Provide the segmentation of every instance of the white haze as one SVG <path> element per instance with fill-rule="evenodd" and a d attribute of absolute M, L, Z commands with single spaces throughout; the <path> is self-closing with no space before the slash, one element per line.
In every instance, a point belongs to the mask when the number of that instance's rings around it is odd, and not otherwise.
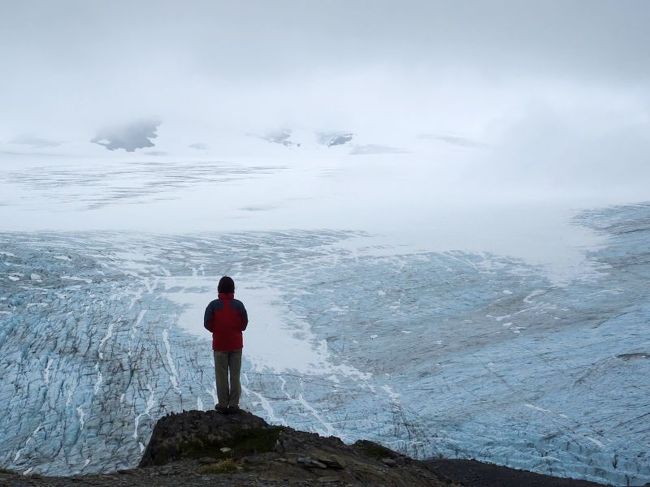
<path fill-rule="evenodd" d="M 594 236 L 569 224 L 570 217 L 582 208 L 650 199 L 650 150 L 650 4 L 643 2 L 435 2 L 339 1 L 317 2 L 175 2 L 1 1 L 0 6 L 0 190 L 0 227 L 4 230 L 60 229 L 64 230 L 225 231 L 300 228 L 340 228 L 366 230 L 392 236 L 392 241 L 420 248 L 486 250 L 518 256 L 560 268 L 580 265 L 583 246 L 595 244 Z M 273 174 L 218 184 L 197 184 L 166 190 L 167 200 L 145 199 L 138 205 L 115 203 L 94 209 L 53 200 L 53 193 L 71 191 L 64 185 L 37 191 L 11 174 L 49 172 L 53 168 L 82 173 L 108 167 L 128 168 L 134 161 L 177 162 L 225 161 L 229 164 L 283 166 Z M 108 149 L 90 141 L 107 129 L 140 122 L 160 122 L 152 146 L 128 152 Z M 316 143 L 318 132 L 354 132 L 352 145 L 326 149 Z M 264 141 L 262 135 L 288 128 L 301 146 L 286 147 Z M 80 194 L 101 190 L 91 186 L 81 188 Z"/>

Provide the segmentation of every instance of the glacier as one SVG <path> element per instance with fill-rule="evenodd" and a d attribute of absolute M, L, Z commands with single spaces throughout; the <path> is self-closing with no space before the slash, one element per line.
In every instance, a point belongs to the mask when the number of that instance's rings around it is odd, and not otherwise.
<path fill-rule="evenodd" d="M 453 251 L 403 251 L 379 247 L 372 233 L 308 230 L 169 235 L 129 232 L 0 232 L 0 466 L 27 473 L 66 474 L 112 471 L 137 465 L 157 418 L 171 411 L 212 408 L 216 399 L 209 334 L 202 329 L 202 310 L 215 293 L 217 280 L 223 273 L 235 276 L 239 296 L 249 308 L 251 322 L 245 337 L 242 406 L 272 422 L 351 440 L 370 438 L 417 457 L 439 456 L 477 459 L 550 474 L 625 485 L 650 483 L 648 400 L 650 396 L 650 203 L 583 211 L 573 221 L 604 236 L 602 245 L 586 250 L 585 270 L 567 282 L 555 282 L 541 267 L 516 258 L 485 252 Z"/>

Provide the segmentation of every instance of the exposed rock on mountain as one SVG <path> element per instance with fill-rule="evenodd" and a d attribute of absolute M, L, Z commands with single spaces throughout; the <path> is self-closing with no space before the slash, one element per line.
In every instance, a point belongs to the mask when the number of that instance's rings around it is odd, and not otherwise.
<path fill-rule="evenodd" d="M 353 133 L 343 132 L 323 132 L 318 134 L 318 141 L 319 143 L 328 147 L 343 145 L 349 142 L 353 139 L 354 135 Z"/>
<path fill-rule="evenodd" d="M 226 415 L 213 411 L 190 411 L 166 416 L 158 421 L 138 468 L 109 474 L 68 477 L 23 476 L 0 470 L 0 485 L 63 486 L 73 482 L 77 485 L 111 486 L 118 485 L 176 486 L 231 485 L 315 485 L 448 486 L 514 487 L 524 485 L 538 487 L 594 487 L 598 485 L 589 482 L 555 478 L 472 461 L 445 460 L 417 461 L 373 442 L 362 440 L 348 446 L 336 437 L 322 437 L 317 434 L 298 431 L 289 427 L 273 426 L 253 414 L 242 411 Z"/>
<path fill-rule="evenodd" d="M 106 128 L 99 131 L 96 137 L 91 140 L 91 142 L 101 145 L 112 151 L 119 149 L 123 149 L 128 152 L 133 152 L 138 148 L 154 147 L 154 143 L 150 140 L 157 138 L 157 129 L 161 122 L 154 120 L 144 120 L 127 124 L 122 126 Z"/>
<path fill-rule="evenodd" d="M 270 132 L 261 137 L 268 142 L 280 144 L 286 147 L 295 146 L 293 145 L 300 146 L 300 144 L 295 142 L 291 140 L 292 131 L 288 129 L 284 129 L 278 131 Z"/>
<path fill-rule="evenodd" d="M 298 431 L 288 427 L 271 426 L 261 418 L 247 412 L 225 415 L 212 411 L 205 412 L 192 411 L 165 416 L 158 421 L 139 467 L 161 466 L 174 462 L 193 459 L 203 466 L 198 469 L 205 473 L 219 471 L 231 471 L 277 481 L 283 480 L 321 482 L 336 484 L 409 486 L 414 485 L 449 486 L 421 462 L 415 461 L 370 441 L 359 441 L 352 445 L 346 445 L 337 437 L 322 437 L 317 434 Z"/>

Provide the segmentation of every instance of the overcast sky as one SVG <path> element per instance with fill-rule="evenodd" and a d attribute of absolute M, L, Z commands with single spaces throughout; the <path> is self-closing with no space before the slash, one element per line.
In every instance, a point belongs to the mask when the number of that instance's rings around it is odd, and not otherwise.
<path fill-rule="evenodd" d="M 301 120 L 328 123 L 355 121 L 353 112 L 368 104 L 383 104 L 391 110 L 403 105 L 408 112 L 446 98 L 455 91 L 479 98 L 505 90 L 503 103 L 510 101 L 507 90 L 550 92 L 563 85 L 569 95 L 575 87 L 608 92 L 612 96 L 647 98 L 650 73 L 650 1 L 399 1 L 373 0 L 287 1 L 60 1 L 6 0 L 0 1 L 0 82 L 3 132 L 37 130 L 58 120 L 100 123 L 102 118 L 119 120 L 134 117 L 155 117 L 216 118 L 246 123 Z"/>
<path fill-rule="evenodd" d="M 151 63 L 163 72 L 187 69 L 189 74 L 240 79 L 255 76 L 285 75 L 292 71 L 302 72 L 322 68 L 349 69 L 364 65 L 427 66 L 435 68 L 451 66 L 485 70 L 492 73 L 547 75 L 639 82 L 647 78 L 650 70 L 648 54 L 650 5 L 644 1 L 548 1 L 544 2 L 508 1 L 447 1 L 327 0 L 319 2 L 293 0 L 225 2 L 211 1 L 64 1 L 2 0 L 2 53 L 10 68 L 42 71 L 56 70 L 63 77 Z"/>
<path fill-rule="evenodd" d="M 351 131 L 376 144 L 408 148 L 409 140 L 419 137 L 459 137 L 473 147 L 492 147 L 474 173 L 516 182 L 531 177 L 542 184 L 587 182 L 593 192 L 611 185 L 637 185 L 650 175 L 650 1 L 416 1 L 358 0 L 303 1 L 69 1 L 0 0 L 0 144 L 23 144 L 41 152 L 58 143 L 82 142 L 87 144 L 107 127 L 143 120 L 161 121 L 156 149 L 175 139 L 186 145 L 215 146 L 207 138 L 224 130 L 245 134 L 284 128 Z"/>

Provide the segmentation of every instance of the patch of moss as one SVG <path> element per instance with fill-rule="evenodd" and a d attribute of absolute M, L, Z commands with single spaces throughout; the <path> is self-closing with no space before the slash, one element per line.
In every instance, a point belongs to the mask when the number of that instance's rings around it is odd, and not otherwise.
<path fill-rule="evenodd" d="M 237 466 L 233 459 L 228 458 L 220 461 L 216 463 L 202 466 L 199 470 L 200 473 L 207 474 L 218 474 L 231 473 L 237 470 Z"/>
<path fill-rule="evenodd" d="M 279 437 L 282 427 L 272 427 L 268 428 L 262 428 L 242 429 L 238 431 L 230 438 L 219 442 L 207 443 L 199 439 L 183 442 L 177 446 L 180 458 L 198 458 L 208 456 L 214 457 L 220 459 L 225 459 L 231 457 L 240 457 L 252 454 L 268 452 L 273 450 Z M 224 447 L 229 447 L 233 451 L 224 453 L 220 449 Z M 171 459 L 167 458 L 160 459 L 161 464 L 166 463 Z"/>
<path fill-rule="evenodd" d="M 244 456 L 250 454 L 269 452 L 274 449 L 280 433 L 282 429 L 281 427 L 272 427 L 268 428 L 257 428 L 238 431 L 231 439 L 226 442 L 226 446 L 232 448 L 234 456 Z"/>
<path fill-rule="evenodd" d="M 355 442 L 353 446 L 362 451 L 366 455 L 373 458 L 377 459 L 386 458 L 392 458 L 396 456 L 395 452 L 386 447 L 374 442 L 366 440 L 360 440 Z"/>
<path fill-rule="evenodd" d="M 196 458 L 204 456 L 216 456 L 220 453 L 219 449 L 221 445 L 217 444 L 207 444 L 198 438 L 190 441 L 184 441 L 177 446 L 179 455 L 182 458 Z"/>

